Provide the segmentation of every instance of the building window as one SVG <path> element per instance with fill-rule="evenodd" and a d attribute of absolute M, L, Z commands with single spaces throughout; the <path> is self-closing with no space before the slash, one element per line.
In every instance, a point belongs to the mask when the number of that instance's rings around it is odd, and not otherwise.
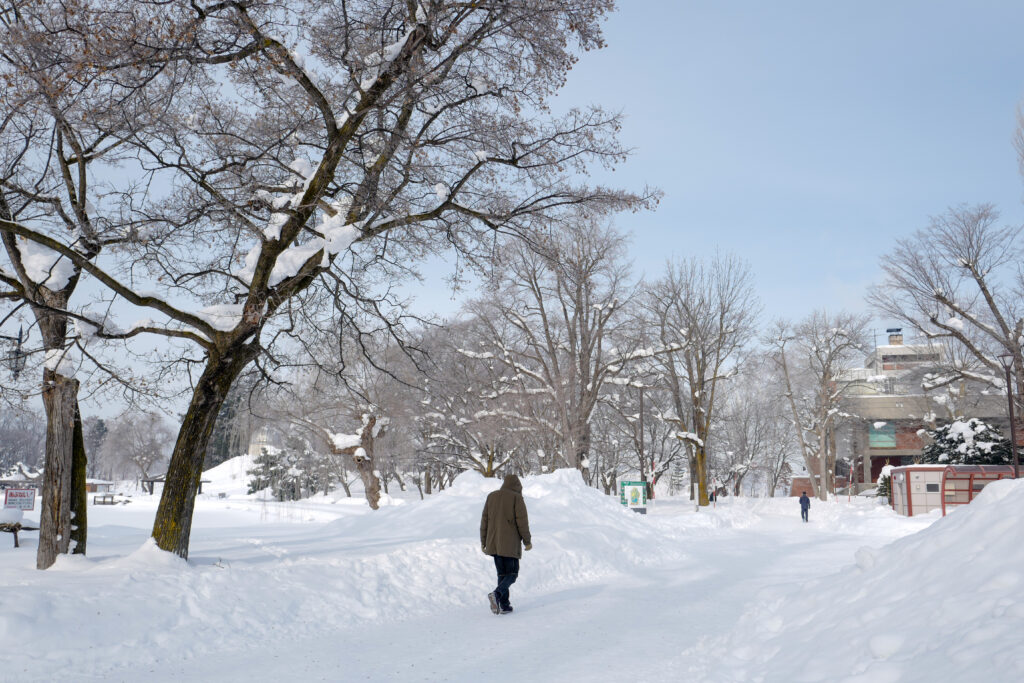
<path fill-rule="evenodd" d="M 940 490 L 940 485 L 937 483 L 927 483 L 926 486 L 926 492 L 931 493 L 938 493 Z"/>
<path fill-rule="evenodd" d="M 877 422 L 869 424 L 869 448 L 896 448 L 896 434 L 895 425 L 890 422 Z"/>

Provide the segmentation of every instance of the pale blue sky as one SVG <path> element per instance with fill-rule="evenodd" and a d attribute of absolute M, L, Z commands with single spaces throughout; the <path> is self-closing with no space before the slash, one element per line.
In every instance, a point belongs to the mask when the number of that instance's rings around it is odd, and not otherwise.
<path fill-rule="evenodd" d="M 618 184 L 637 188 L 648 182 L 666 192 L 662 205 L 654 214 L 621 216 L 620 224 L 634 230 L 634 261 L 639 272 L 657 273 L 667 255 L 712 254 L 716 248 L 733 251 L 751 262 L 765 306 L 765 317 L 800 317 L 816 307 L 865 309 L 864 287 L 878 278 L 878 258 L 898 237 L 926 224 L 928 217 L 958 203 L 994 202 L 1007 222 L 1024 223 L 1024 189 L 1013 144 L 1017 108 L 1024 94 L 1024 2 L 743 1 L 663 2 L 627 0 L 606 24 L 608 48 L 585 54 L 554 104 L 558 109 L 595 102 L 627 114 L 622 140 L 637 151 L 612 177 Z"/>
<path fill-rule="evenodd" d="M 636 154 L 609 177 L 597 173 L 593 179 L 638 189 L 646 183 L 660 187 L 666 195 L 657 212 L 621 216 L 619 223 L 634 232 L 632 255 L 638 273 L 658 274 L 667 255 L 712 255 L 716 249 L 731 251 L 751 262 L 765 310 L 764 321 L 781 316 L 799 318 L 816 308 L 865 310 L 864 288 L 879 277 L 878 258 L 900 237 L 927 223 L 928 217 L 958 203 L 994 202 L 1007 222 L 1024 223 L 1024 188 L 1013 143 L 1017 108 L 1024 97 L 1024 2 L 722 0 L 688 1 L 620 0 L 620 9 L 606 22 L 607 49 L 585 54 L 554 104 L 556 110 L 596 103 L 626 113 L 622 139 Z M 428 283 L 408 290 L 417 293 L 416 313 L 452 313 L 459 303 L 439 281 L 451 268 L 435 262 L 427 266 Z"/>

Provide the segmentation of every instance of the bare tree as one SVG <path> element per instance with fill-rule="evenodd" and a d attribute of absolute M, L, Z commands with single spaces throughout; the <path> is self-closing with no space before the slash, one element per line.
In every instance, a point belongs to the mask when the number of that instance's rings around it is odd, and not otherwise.
<path fill-rule="evenodd" d="M 722 410 L 718 455 L 726 481 L 731 487 L 734 495 L 741 495 L 744 481 L 750 474 L 762 480 L 768 496 L 772 497 L 790 471 L 790 459 L 796 456 L 797 445 L 791 419 L 787 419 L 788 407 L 779 402 L 781 378 L 768 357 L 759 356 L 748 361 L 745 367 L 730 385 Z"/>
<path fill-rule="evenodd" d="M 426 450 L 434 456 L 480 472 L 484 477 L 493 477 L 505 471 L 521 451 L 525 452 L 530 442 L 528 423 L 524 418 L 524 398 L 517 383 L 503 375 L 504 363 L 496 358 L 493 352 L 472 350 L 488 343 L 471 331 L 472 327 L 481 325 L 480 320 L 452 324 L 445 331 L 446 341 L 431 351 L 431 370 L 425 383 L 422 422 L 428 429 Z"/>
<path fill-rule="evenodd" d="M 111 420 L 99 456 L 101 464 L 112 477 L 121 477 L 132 474 L 144 479 L 154 473 L 154 468 L 166 462 L 174 440 L 174 431 L 160 413 L 130 410 Z"/>
<path fill-rule="evenodd" d="M 783 397 L 789 405 L 793 426 L 811 480 L 812 492 L 822 500 L 827 500 L 828 491 L 834 491 L 835 454 L 835 434 L 841 414 L 841 404 L 845 389 L 855 380 L 846 377 L 846 372 L 864 352 L 869 316 L 843 312 L 831 314 L 817 310 L 795 326 L 780 320 L 765 334 L 765 343 L 770 349 L 772 358 L 783 378 Z"/>
<path fill-rule="evenodd" d="M 628 450 L 632 456 L 641 480 L 648 483 L 648 495 L 653 496 L 654 487 L 666 473 L 670 472 L 676 461 L 686 455 L 684 442 L 676 438 L 675 420 L 668 417 L 673 414 L 671 393 L 660 382 L 662 377 L 649 371 L 634 378 L 614 378 L 607 383 L 602 402 L 615 417 L 609 424 L 602 438 L 612 437 L 624 452 Z"/>
<path fill-rule="evenodd" d="M 550 430 L 564 464 L 581 470 L 589 482 L 588 457 L 591 445 L 591 419 L 607 382 L 620 375 L 628 364 L 657 352 L 650 349 L 619 349 L 611 346 L 617 327 L 625 323 L 624 310 L 633 295 L 633 285 L 629 282 L 624 238 L 610 226 L 592 225 L 576 219 L 564 229 L 532 247 L 519 243 L 510 244 L 500 261 L 490 294 L 474 306 L 474 312 L 491 326 L 492 357 L 504 365 L 512 385 L 518 385 L 520 393 L 544 398 L 540 412 L 531 416 L 539 430 Z"/>
<path fill-rule="evenodd" d="M 1021 270 L 1021 228 L 1017 226 L 998 226 L 999 214 L 992 205 L 983 204 L 974 206 L 960 205 L 932 218 L 928 227 L 897 241 L 895 248 L 881 259 L 885 280 L 870 289 L 868 301 L 886 314 L 903 321 L 936 345 L 945 345 L 948 352 L 936 361 L 936 371 L 922 383 L 929 391 L 962 380 L 981 382 L 1005 391 L 1004 373 L 997 357 L 1002 354 L 1011 354 L 1018 401 L 1024 391 L 1024 358 L 1020 347 L 1024 330 L 1024 274 Z"/>
<path fill-rule="evenodd" d="M 672 418 L 679 437 L 691 450 L 691 485 L 697 484 L 696 496 L 699 505 L 708 506 L 708 455 L 718 400 L 719 384 L 733 373 L 747 344 L 752 340 L 760 307 L 753 290 L 753 282 L 748 265 L 735 257 L 719 255 L 708 263 L 695 259 L 668 263 L 665 276 L 644 288 L 643 307 L 654 335 L 665 349 L 678 346 L 678 350 L 658 356 L 659 367 L 672 397 Z"/>
<path fill-rule="evenodd" d="M 121 62 L 107 67 L 113 75 L 149 66 L 159 69 L 146 87 L 161 109 L 141 130 L 126 130 L 130 107 L 108 132 L 135 155 L 140 172 L 131 185 L 172 188 L 167 192 L 136 196 L 116 208 L 126 238 L 101 266 L 78 251 L 72 242 L 9 218 L 0 223 L 6 231 L 54 251 L 108 290 L 110 302 L 148 310 L 157 320 L 123 328 L 77 311 L 101 339 L 130 339 L 142 334 L 156 334 L 200 350 L 182 354 L 192 375 L 192 397 L 181 425 L 153 529 L 157 546 L 185 557 L 203 458 L 219 410 L 235 378 L 252 362 L 273 366 L 275 344 L 303 345 L 303 324 L 327 304 L 343 317 L 348 309 L 375 306 L 364 293 L 374 282 L 408 270 L 407 264 L 441 248 L 454 248 L 472 257 L 496 234 L 533 235 L 536 216 L 576 205 L 598 212 L 636 206 L 649 197 L 575 184 L 572 179 L 591 162 L 613 164 L 625 155 L 613 137 L 619 118 L 595 108 L 554 118 L 545 113 L 544 100 L 559 87 L 578 50 L 601 46 L 600 19 L 613 8 L 610 0 L 465 2 L 401 2 L 390 0 L 215 3 L 207 6 L 184 0 L 134 0 L 129 22 L 119 7 L 93 13 L 89 35 L 121 50 Z"/>
<path fill-rule="evenodd" d="M 0 411 L 0 471 L 6 470 L 19 463 L 32 467 L 44 464 L 46 423 L 41 416 L 21 405 L 19 408 L 7 407 Z"/>
<path fill-rule="evenodd" d="M 122 238 L 115 206 L 119 201 L 100 180 L 104 170 L 131 157 L 122 140 L 146 122 L 147 86 L 160 67 L 136 63 L 134 70 L 119 70 L 115 78 L 109 75 L 117 59 L 118 42 L 106 42 L 104 30 L 92 22 L 96 3 L 42 2 L 9 2 L 0 6 L 0 79 L 4 84 L 4 96 L 0 102 L 0 234 L 7 266 L 0 260 L 0 298 L 16 302 L 12 312 L 0 317 L 0 329 L 24 306 L 30 310 L 46 356 L 42 371 L 42 398 L 47 416 L 47 450 L 37 562 L 39 569 L 50 567 L 59 553 L 86 551 L 87 515 L 85 484 L 86 457 L 78 404 L 79 370 L 97 360 L 86 348 L 90 328 L 77 325 L 68 310 L 82 275 L 82 263 L 94 264 L 101 251 Z M 122 30 L 133 31 L 131 16 L 122 16 Z M 47 248 L 47 241 L 60 245 L 67 253 Z M 113 210 L 97 211 L 97 205 Z"/>

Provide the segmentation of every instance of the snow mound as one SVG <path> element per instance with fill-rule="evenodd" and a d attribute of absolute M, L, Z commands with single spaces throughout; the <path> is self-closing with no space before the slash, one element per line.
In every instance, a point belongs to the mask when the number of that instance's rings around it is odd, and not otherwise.
<path fill-rule="evenodd" d="M 578 471 L 565 469 L 549 474 L 522 477 L 523 494 L 527 507 L 535 550 L 524 554 L 524 569 L 517 586 L 547 589 L 567 584 L 567 576 L 575 583 L 628 570 L 636 564 L 648 564 L 682 556 L 681 547 L 663 543 L 664 526 L 623 508 L 617 500 L 585 485 Z M 418 504 L 382 509 L 371 515 L 343 518 L 328 524 L 330 531 L 344 537 L 370 536 L 379 541 L 408 542 L 416 537 L 436 542 L 465 544 L 470 556 L 457 555 L 451 559 L 469 563 L 460 567 L 465 573 L 452 583 L 466 605 L 478 600 L 479 586 L 488 583 L 480 578 L 479 560 L 492 561 L 480 552 L 479 526 L 484 500 L 489 493 L 500 487 L 502 480 L 484 477 L 475 472 L 464 472 L 444 491 Z M 449 582 L 439 575 L 438 581 Z M 466 583 L 474 586 L 466 591 Z M 442 567 L 441 575 L 449 571 Z"/>
<path fill-rule="evenodd" d="M 0 508 L 0 523 L 4 523 L 15 524 L 23 521 L 23 511 L 19 509 L 9 508 Z"/>
<path fill-rule="evenodd" d="M 1017 594 L 1024 586 L 1024 544 L 1019 543 L 1019 520 L 1024 514 L 1024 482 L 1005 480 L 988 485 L 975 501 L 934 522 L 931 526 L 879 549 L 865 547 L 856 552 L 855 564 L 836 575 L 797 586 L 764 591 L 727 636 L 704 639 L 681 657 L 691 664 L 691 677 L 731 681 L 791 680 L 798 681 L 872 681 L 976 680 L 977 671 L 1001 671 L 1000 680 L 1024 680 L 1024 663 L 1018 653 L 1020 634 L 1024 626 L 1024 603 Z"/>
<path fill-rule="evenodd" d="M 16 638 L 22 657 L 46 662 L 48 676 L 73 678 L 84 657 L 91 662 L 90 674 L 102 678 L 143 651 L 155 656 L 195 661 L 226 649 L 240 650 L 279 643 L 282 633 L 297 644 L 337 629 L 426 616 L 467 607 L 482 608 L 495 580 L 493 560 L 480 551 L 479 523 L 485 497 L 502 482 L 466 472 L 446 490 L 424 500 L 292 529 L 278 537 L 237 537 L 213 550 L 193 550 L 187 563 L 156 548 L 151 539 L 120 556 L 61 556 L 52 571 L 36 573 L 25 555 L 17 599 L 0 612 L 0 638 Z M 616 499 L 586 486 L 576 470 L 522 478 L 535 549 L 525 554 L 513 598 L 524 602 L 544 591 L 574 586 L 596 578 L 628 574 L 639 565 L 685 556 L 681 534 L 664 520 L 641 516 L 622 508 Z M 238 457 L 206 472 L 210 487 L 233 485 L 247 465 Z"/>
<path fill-rule="evenodd" d="M 249 476 L 247 471 L 255 468 L 255 457 L 247 454 L 243 454 L 229 459 L 222 463 L 210 469 L 203 472 L 202 479 L 208 482 L 203 484 L 203 494 L 216 495 L 223 493 L 227 496 L 248 495 Z"/>

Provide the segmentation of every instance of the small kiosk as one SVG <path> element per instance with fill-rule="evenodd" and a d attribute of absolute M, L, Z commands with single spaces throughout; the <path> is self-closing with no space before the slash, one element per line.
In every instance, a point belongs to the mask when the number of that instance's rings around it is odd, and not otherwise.
<path fill-rule="evenodd" d="M 1013 477 L 1013 467 L 1001 465 L 953 465 L 923 464 L 896 467 L 891 470 L 891 489 L 890 498 L 892 507 L 898 514 L 909 516 L 927 513 L 940 508 L 943 515 L 958 506 L 968 504 L 987 484 L 1000 479 Z"/>
<path fill-rule="evenodd" d="M 941 489 L 943 478 L 947 465 L 929 464 L 925 465 L 911 465 L 896 467 L 891 470 L 890 498 L 893 509 L 899 514 L 907 516 L 918 514 L 925 514 L 933 510 L 942 508 L 942 496 Z"/>

